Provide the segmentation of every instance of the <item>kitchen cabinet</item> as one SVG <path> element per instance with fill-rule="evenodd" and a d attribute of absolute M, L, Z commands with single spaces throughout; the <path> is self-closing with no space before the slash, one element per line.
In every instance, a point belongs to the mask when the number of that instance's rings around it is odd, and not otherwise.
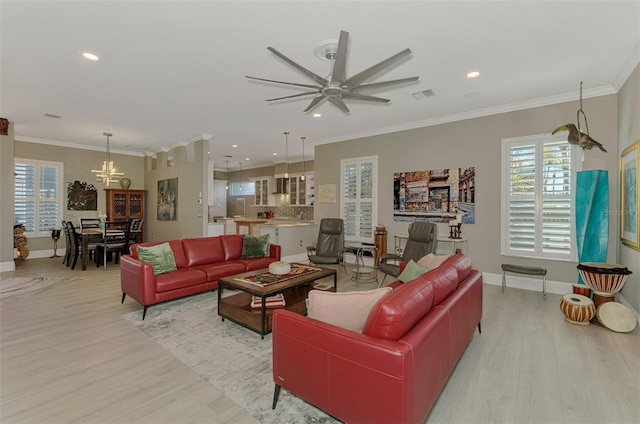
<path fill-rule="evenodd" d="M 289 204 L 295 206 L 310 206 L 314 204 L 314 179 L 313 174 L 305 174 L 305 178 L 304 180 L 299 176 L 293 176 L 289 178 Z"/>
<path fill-rule="evenodd" d="M 255 180 L 255 199 L 254 206 L 275 206 L 275 199 L 271 193 L 272 192 L 273 178 L 269 177 L 263 177 Z"/>

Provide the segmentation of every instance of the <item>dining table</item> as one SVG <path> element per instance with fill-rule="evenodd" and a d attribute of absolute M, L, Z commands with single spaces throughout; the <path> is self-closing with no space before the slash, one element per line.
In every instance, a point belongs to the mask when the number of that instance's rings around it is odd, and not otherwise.
<path fill-rule="evenodd" d="M 88 248 L 89 240 L 91 236 L 98 236 L 102 237 L 104 233 L 103 229 L 97 228 L 82 228 L 80 234 L 82 239 L 81 256 L 81 270 L 84 271 L 87 269 L 88 263 Z M 124 236 L 124 232 L 117 230 L 108 230 L 108 234 L 119 235 Z"/>

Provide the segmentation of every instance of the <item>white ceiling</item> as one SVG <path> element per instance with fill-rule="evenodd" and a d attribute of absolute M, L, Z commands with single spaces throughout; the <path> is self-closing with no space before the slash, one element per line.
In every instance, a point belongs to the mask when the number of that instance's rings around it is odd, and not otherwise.
<path fill-rule="evenodd" d="M 1 42 L 0 115 L 15 122 L 16 138 L 72 146 L 78 144 L 104 150 L 104 131 L 114 132 L 111 142 L 113 151 L 143 154 L 190 142 L 204 134 L 212 135 L 212 156 L 215 163 L 224 165 L 224 155 L 232 155 L 230 169 L 264 166 L 285 161 L 284 130 L 289 131 L 289 160 L 301 160 L 301 136 L 307 137 L 307 161 L 314 145 L 556 102 L 578 100 L 579 81 L 584 81 L 584 98 L 616 92 L 640 59 L 640 1 L 468 1 L 294 1 L 1 1 L 0 6 Z M 302 112 L 312 97 L 266 103 L 265 99 L 299 93 L 306 89 L 247 80 L 244 75 L 306 84 L 313 82 L 267 50 L 269 45 L 321 76 L 329 74 L 329 63 L 314 56 L 314 47 L 324 40 L 337 39 L 341 29 L 350 32 L 346 76 L 352 75 L 408 47 L 413 51 L 410 57 L 367 83 L 419 75 L 420 81 L 369 93 L 392 100 L 385 105 L 347 100 L 351 113 L 345 114 L 327 101 L 315 110 L 323 115 L 320 120 Z M 417 100 L 410 94 L 429 88 L 436 96 Z M 98 54 L 100 62 L 89 62 L 80 56 L 85 50 Z M 465 79 L 465 74 L 473 69 L 482 72 L 478 79 Z M 60 115 L 61 119 L 45 117 L 45 113 Z"/>

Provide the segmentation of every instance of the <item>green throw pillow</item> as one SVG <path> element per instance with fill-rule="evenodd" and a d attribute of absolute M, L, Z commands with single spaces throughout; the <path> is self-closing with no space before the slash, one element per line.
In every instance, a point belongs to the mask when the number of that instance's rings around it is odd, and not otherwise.
<path fill-rule="evenodd" d="M 264 257 L 268 256 L 269 233 L 261 236 L 253 236 L 243 235 L 243 246 L 241 256 L 241 258 L 253 258 Z"/>
<path fill-rule="evenodd" d="M 153 269 L 154 275 L 157 275 L 174 271 L 177 269 L 175 259 L 169 243 L 164 243 L 148 247 L 138 246 L 137 251 L 140 261 L 150 264 Z"/>
<path fill-rule="evenodd" d="M 429 270 L 419 265 L 414 261 L 410 260 L 403 271 L 398 277 L 399 280 L 404 283 L 415 280 L 424 274 Z"/>

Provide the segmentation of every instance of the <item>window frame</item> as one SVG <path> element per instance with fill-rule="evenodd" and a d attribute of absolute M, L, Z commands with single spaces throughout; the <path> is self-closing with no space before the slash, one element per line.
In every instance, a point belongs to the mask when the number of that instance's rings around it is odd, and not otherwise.
<path fill-rule="evenodd" d="M 54 228 L 49 228 L 41 231 L 40 228 L 39 206 L 41 201 L 51 201 L 55 199 L 57 218 L 55 228 L 60 228 L 63 217 L 65 193 L 64 192 L 64 162 L 47 161 L 32 159 L 18 158 L 14 158 L 14 173 L 17 164 L 31 165 L 35 167 L 35 178 L 34 176 L 35 185 L 34 190 L 36 194 L 34 201 L 34 213 L 35 231 L 26 231 L 24 235 L 35 238 L 44 237 L 51 237 L 51 230 Z M 40 175 L 42 166 L 52 167 L 57 168 L 56 194 L 55 198 L 41 198 L 40 195 Z M 16 190 L 16 180 L 14 176 L 14 223 L 17 224 L 15 214 L 15 206 L 17 198 Z"/>
<path fill-rule="evenodd" d="M 582 154 L 579 147 L 568 143 L 566 134 L 551 135 L 547 134 L 535 135 L 502 139 L 501 154 L 501 255 L 505 256 L 533 258 L 546 260 L 577 261 L 576 227 L 575 222 L 575 196 L 577 172 L 582 171 Z M 543 148 L 544 144 L 563 142 L 569 144 L 571 156 L 570 167 L 570 190 L 569 197 L 571 207 L 570 214 L 570 244 L 569 251 L 565 254 L 543 251 L 542 214 L 543 200 L 542 175 L 544 163 L 542 157 L 544 152 Z M 512 146 L 527 145 L 535 144 L 535 192 L 534 196 L 535 202 L 535 248 L 533 252 L 515 249 L 510 247 L 510 186 L 510 150 Z"/>
<path fill-rule="evenodd" d="M 230 183 L 230 196 L 236 197 L 245 196 L 255 196 L 255 181 L 244 181 L 242 182 L 234 182 Z M 247 190 L 239 190 L 240 187 L 242 187 Z"/>
<path fill-rule="evenodd" d="M 359 157 L 340 160 L 340 216 L 345 222 L 345 239 L 357 242 L 373 242 L 375 235 L 375 227 L 378 221 L 378 207 L 377 203 L 379 183 L 378 182 L 378 155 Z M 372 209 L 371 218 L 371 237 L 361 236 L 360 231 L 359 220 L 356 216 L 356 232 L 355 236 L 347 235 L 347 221 L 345 203 L 351 203 L 351 200 L 348 200 L 345 194 L 345 167 L 352 165 L 360 166 L 365 163 L 372 163 L 372 192 L 371 205 Z M 370 201 L 359 198 L 361 173 L 358 171 L 356 187 L 358 193 L 356 197 L 356 210 L 359 210 L 359 204 L 364 201 Z"/>

